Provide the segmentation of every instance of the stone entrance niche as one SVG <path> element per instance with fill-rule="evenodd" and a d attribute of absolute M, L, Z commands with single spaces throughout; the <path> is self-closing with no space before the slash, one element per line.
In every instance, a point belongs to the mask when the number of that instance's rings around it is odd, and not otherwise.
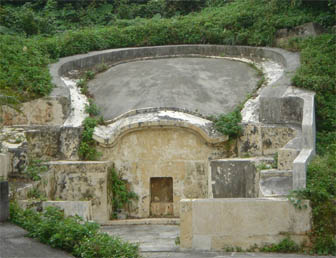
<path fill-rule="evenodd" d="M 151 196 L 150 209 L 150 215 L 153 217 L 158 217 L 173 216 L 173 182 L 173 178 L 171 177 L 154 177 L 150 178 L 150 192 Z"/>

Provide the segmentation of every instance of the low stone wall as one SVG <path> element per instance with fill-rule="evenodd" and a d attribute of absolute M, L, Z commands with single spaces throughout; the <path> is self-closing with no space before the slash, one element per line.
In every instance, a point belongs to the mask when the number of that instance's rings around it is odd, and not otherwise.
<path fill-rule="evenodd" d="M 19 107 L 20 112 L 17 111 L 9 107 L 4 106 L 0 115 L 3 119 L 2 123 L 6 126 L 19 125 L 60 125 L 64 122 L 68 115 L 69 111 L 69 107 L 68 98 L 64 97 L 62 98 L 46 97 L 23 103 L 21 107 Z"/>
<path fill-rule="evenodd" d="M 112 166 L 111 162 L 86 161 L 55 161 L 45 163 L 48 167 L 48 172 L 41 175 L 41 180 L 21 189 L 16 193 L 18 198 L 26 201 L 29 191 L 35 188 L 44 193 L 48 200 L 81 201 L 91 201 L 92 205 L 92 217 L 94 221 L 104 222 L 109 219 L 109 214 L 111 210 L 108 206 L 107 193 L 107 174 L 108 168 Z"/>
<path fill-rule="evenodd" d="M 86 221 L 92 220 L 92 212 L 91 201 L 46 201 L 42 203 L 42 208 L 44 209 L 51 206 L 53 207 L 57 207 L 64 211 L 64 214 L 66 217 L 71 216 L 75 216 L 77 215 L 81 217 Z"/>
<path fill-rule="evenodd" d="M 304 201 L 302 205 L 307 205 L 307 208 L 299 209 L 295 208 L 287 199 L 280 199 L 274 198 L 268 199 L 264 198 L 252 199 L 235 199 L 196 199 L 192 200 L 188 199 L 181 200 L 180 221 L 180 248 L 187 249 L 214 250 L 219 251 L 229 247 L 239 247 L 246 249 L 254 245 L 261 246 L 268 244 L 277 243 L 289 235 L 296 242 L 301 244 L 305 241 L 309 242 L 308 234 L 311 228 L 310 220 L 311 216 L 311 209 L 308 201 Z"/>

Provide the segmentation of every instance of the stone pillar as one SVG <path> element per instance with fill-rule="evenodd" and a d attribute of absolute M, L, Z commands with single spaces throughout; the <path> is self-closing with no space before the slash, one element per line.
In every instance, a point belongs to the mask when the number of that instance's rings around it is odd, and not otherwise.
<path fill-rule="evenodd" d="M 0 153 L 0 181 L 2 181 L 7 180 L 10 168 L 10 158 L 9 154 Z"/>
<path fill-rule="evenodd" d="M 8 181 L 0 181 L 0 222 L 4 222 L 9 219 L 9 197 L 8 199 L 9 192 L 9 188 Z"/>

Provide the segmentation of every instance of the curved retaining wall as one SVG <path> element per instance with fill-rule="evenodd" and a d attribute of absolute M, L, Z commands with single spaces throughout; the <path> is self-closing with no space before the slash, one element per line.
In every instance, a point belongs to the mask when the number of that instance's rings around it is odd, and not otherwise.
<path fill-rule="evenodd" d="M 176 45 L 172 46 L 164 46 L 146 47 L 134 48 L 114 49 L 92 52 L 85 54 L 62 58 L 60 61 L 50 66 L 50 72 L 53 79 L 53 83 L 57 86 L 51 94 L 53 96 L 69 96 L 66 86 L 62 80 L 61 76 L 72 70 L 89 69 L 100 63 L 116 64 L 121 62 L 130 61 L 135 59 L 168 57 L 179 56 L 188 56 L 192 55 L 203 56 L 213 56 L 242 57 L 251 59 L 257 61 L 264 58 L 272 60 L 284 66 L 285 70 L 284 74 L 275 84 L 282 88 L 281 94 L 285 93 L 285 88 L 290 85 L 290 79 L 292 74 L 299 65 L 299 59 L 298 54 L 292 53 L 281 49 L 271 48 L 260 48 L 244 46 L 203 45 Z"/>
<path fill-rule="evenodd" d="M 314 103 L 314 94 L 310 92 L 306 93 L 301 90 L 297 90 L 295 94 L 290 94 L 291 88 L 291 78 L 300 64 L 299 58 L 299 54 L 275 48 L 265 48 L 242 46 L 202 45 L 175 45 L 171 46 L 160 46 L 133 48 L 113 49 L 95 52 L 63 58 L 58 62 L 50 66 L 50 71 L 53 79 L 53 83 L 57 86 L 52 93 L 50 97 L 59 98 L 68 98 L 70 104 L 70 97 L 69 90 L 60 77 L 73 70 L 89 69 L 100 63 L 105 63 L 113 65 L 138 59 L 151 58 L 158 58 L 180 56 L 220 56 L 246 58 L 257 62 L 264 59 L 269 59 L 282 65 L 284 69 L 283 75 L 276 81 L 264 88 L 260 93 L 259 108 L 259 122 L 266 124 L 288 124 L 300 126 L 302 129 L 302 145 L 297 147 L 302 150 L 294 163 L 293 187 L 296 189 L 301 187 L 305 187 L 305 169 L 310 159 L 315 154 L 315 126 Z M 127 116 L 133 116 L 137 111 L 127 112 Z M 116 122 L 120 117 L 110 122 Z"/>

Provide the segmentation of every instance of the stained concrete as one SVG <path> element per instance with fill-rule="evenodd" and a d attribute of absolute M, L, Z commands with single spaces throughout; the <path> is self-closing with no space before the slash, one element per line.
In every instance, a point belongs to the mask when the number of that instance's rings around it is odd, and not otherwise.
<path fill-rule="evenodd" d="M 136 109 L 150 107 L 174 107 L 183 108 L 192 111 L 197 111 L 205 115 L 227 113 L 244 100 L 248 94 L 253 91 L 258 81 L 257 72 L 246 63 L 218 58 L 220 59 L 208 58 L 169 58 L 167 59 L 159 59 L 136 61 L 118 65 L 99 75 L 93 80 L 89 82 L 89 90 L 94 95 L 96 103 L 100 108 L 105 119 L 111 119 L 132 109 Z"/>
<path fill-rule="evenodd" d="M 227 159 L 223 160 L 215 160 L 210 162 L 211 170 L 211 174 L 213 194 L 213 198 L 235 198 L 244 197 L 249 198 L 256 197 L 255 190 L 255 180 L 256 168 L 251 160 L 237 159 Z"/>
<path fill-rule="evenodd" d="M 116 235 L 125 240 L 140 244 L 140 249 L 142 257 L 147 258 L 203 258 L 207 257 L 220 258 L 227 258 L 231 257 L 242 258 L 258 257 L 263 258 L 307 258 L 328 257 L 326 256 L 310 256 L 298 254 L 283 254 L 275 253 L 271 254 L 263 253 L 253 253 L 231 252 L 221 252 L 199 251 L 181 251 L 179 246 L 175 244 L 176 237 L 179 236 L 179 225 L 115 225 L 113 226 L 103 226 L 101 229 L 111 235 Z"/>
<path fill-rule="evenodd" d="M 101 231 L 107 232 L 109 235 L 118 236 L 124 240 L 134 243 L 138 243 L 141 252 L 174 252 L 178 250 L 179 246 L 175 244 L 175 240 L 179 235 L 179 225 L 114 225 L 112 226 L 103 226 Z"/>

